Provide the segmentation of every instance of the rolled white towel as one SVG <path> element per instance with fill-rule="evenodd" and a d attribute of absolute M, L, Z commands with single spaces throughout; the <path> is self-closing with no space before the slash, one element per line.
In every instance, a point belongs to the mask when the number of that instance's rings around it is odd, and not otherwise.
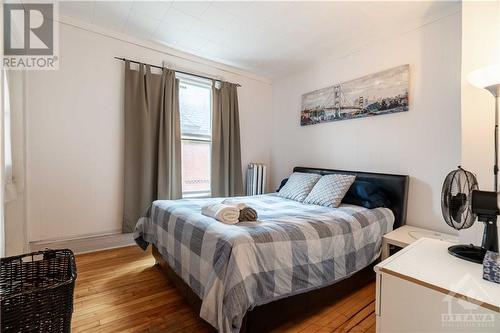
<path fill-rule="evenodd" d="M 238 208 L 239 212 L 239 216 L 238 218 L 239 222 L 246 222 L 257 221 L 258 215 L 256 210 L 245 203 L 243 202 L 234 201 L 233 199 L 226 199 L 222 201 L 222 204 L 230 205 L 235 207 Z"/>
<path fill-rule="evenodd" d="M 239 210 L 243 210 L 243 209 L 248 207 L 248 205 L 243 202 L 240 202 L 234 201 L 231 199 L 224 199 L 222 202 L 222 204 L 229 205 L 235 207 Z"/>
<path fill-rule="evenodd" d="M 237 207 L 231 205 L 221 204 L 211 204 L 203 206 L 201 210 L 202 214 L 206 216 L 211 217 L 217 220 L 226 224 L 234 224 L 238 223 L 238 219 L 240 211 Z"/>

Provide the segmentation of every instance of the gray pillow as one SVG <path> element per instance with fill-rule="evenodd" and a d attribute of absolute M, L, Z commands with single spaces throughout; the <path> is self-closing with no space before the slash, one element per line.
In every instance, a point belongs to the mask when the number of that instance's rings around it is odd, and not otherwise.
<path fill-rule="evenodd" d="M 355 175 L 334 174 L 322 176 L 315 185 L 304 201 L 304 203 L 325 206 L 334 208 L 338 207 L 355 179 Z"/>
<path fill-rule="evenodd" d="M 278 196 L 289 199 L 301 202 L 307 197 L 309 193 L 316 183 L 321 177 L 319 174 L 294 172 L 289 178 L 285 185 L 282 187 L 278 193 Z"/>

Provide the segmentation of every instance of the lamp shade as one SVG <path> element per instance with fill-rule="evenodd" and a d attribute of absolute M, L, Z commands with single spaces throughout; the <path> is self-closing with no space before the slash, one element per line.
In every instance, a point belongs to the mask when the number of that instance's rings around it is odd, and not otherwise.
<path fill-rule="evenodd" d="M 489 90 L 494 96 L 498 96 L 500 89 L 500 65 L 494 65 L 478 69 L 472 72 L 467 76 L 467 80 L 474 86 L 479 88 L 483 88 Z"/>

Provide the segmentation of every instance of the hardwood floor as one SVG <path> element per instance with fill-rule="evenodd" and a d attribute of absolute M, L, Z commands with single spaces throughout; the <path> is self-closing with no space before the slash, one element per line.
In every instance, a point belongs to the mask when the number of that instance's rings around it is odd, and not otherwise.
<path fill-rule="evenodd" d="M 76 285 L 74 302 L 75 308 L 72 324 L 72 332 L 211 332 L 210 326 L 198 317 L 154 264 L 154 259 L 150 252 L 144 252 L 135 246 L 81 255 L 76 257 L 78 274 Z M 274 332 L 375 332 L 375 316 L 374 312 L 375 284 L 371 283 L 358 291 L 303 319 L 288 323 Z"/>

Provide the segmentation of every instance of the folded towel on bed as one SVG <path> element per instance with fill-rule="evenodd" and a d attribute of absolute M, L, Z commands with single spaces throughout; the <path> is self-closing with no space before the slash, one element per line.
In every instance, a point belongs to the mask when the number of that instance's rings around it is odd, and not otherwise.
<path fill-rule="evenodd" d="M 235 207 L 239 210 L 241 210 L 245 208 L 249 207 L 246 203 L 237 201 L 235 201 L 232 199 L 225 199 L 220 203 L 227 205 L 229 205 Z"/>
<path fill-rule="evenodd" d="M 250 221 L 257 221 L 258 216 L 256 210 L 250 207 L 246 207 L 242 209 L 241 209 L 239 213 L 239 218 L 237 219 L 241 222 Z"/>
<path fill-rule="evenodd" d="M 226 199 L 222 201 L 222 204 L 232 206 L 238 209 L 239 210 L 241 210 L 247 207 L 248 207 L 245 203 L 239 202 L 233 202 L 230 200 Z"/>
<path fill-rule="evenodd" d="M 240 212 L 240 210 L 234 206 L 230 205 L 222 204 L 210 204 L 202 207 L 201 209 L 201 213 L 206 216 L 211 217 L 217 220 L 226 224 L 234 224 L 238 223 L 238 219 Z"/>
<path fill-rule="evenodd" d="M 239 215 L 238 219 L 240 222 L 255 221 L 258 219 L 257 211 L 243 202 L 240 202 L 232 201 L 232 199 L 225 199 L 222 203 L 222 204 L 229 205 L 233 206 L 239 209 Z"/>

